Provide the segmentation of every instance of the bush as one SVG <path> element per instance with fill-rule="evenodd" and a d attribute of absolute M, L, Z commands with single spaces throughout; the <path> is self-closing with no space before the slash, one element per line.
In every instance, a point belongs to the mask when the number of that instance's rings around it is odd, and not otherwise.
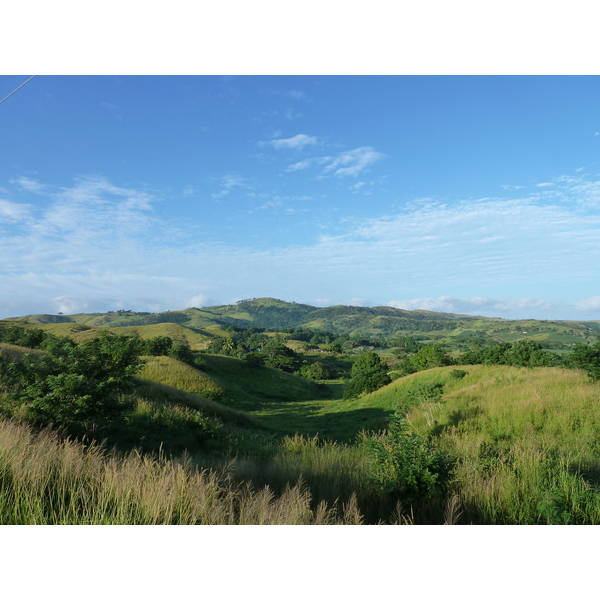
<path fill-rule="evenodd" d="M 459 369 L 453 369 L 450 373 L 450 378 L 453 379 L 461 379 L 463 378 L 467 375 L 467 371 L 466 371 Z"/>
<path fill-rule="evenodd" d="M 386 434 L 370 437 L 365 442 L 372 455 L 370 478 L 375 487 L 384 494 L 398 500 L 406 507 L 421 499 L 439 498 L 444 496 L 454 463 L 448 454 L 435 448 L 416 434 L 407 433 L 405 419 L 396 412 Z"/>
<path fill-rule="evenodd" d="M 129 389 L 131 376 L 140 368 L 136 339 L 123 336 L 110 336 L 103 332 L 98 338 L 82 345 L 70 347 L 66 344 L 52 344 L 47 347 L 46 354 L 35 360 L 27 353 L 20 362 L 7 364 L 6 369 L 10 381 L 19 387 L 12 397 L 15 402 L 25 406 L 26 410 L 35 421 L 44 424 L 68 425 L 99 420 L 110 420 L 124 408 L 118 398 L 121 393 Z"/>

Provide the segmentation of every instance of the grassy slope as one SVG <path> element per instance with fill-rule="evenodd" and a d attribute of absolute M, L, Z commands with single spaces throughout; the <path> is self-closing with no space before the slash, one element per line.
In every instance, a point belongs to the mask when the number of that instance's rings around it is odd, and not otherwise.
<path fill-rule="evenodd" d="M 425 404 L 412 408 L 407 415 L 411 428 L 422 436 L 430 439 L 456 459 L 453 491 L 463 512 L 463 522 L 516 524 L 523 523 L 600 523 L 600 406 L 598 402 L 600 384 L 592 382 L 581 372 L 551 368 L 526 369 L 513 367 L 477 365 L 466 367 L 468 374 L 465 378 L 448 382 L 442 402 Z M 422 376 L 447 379 L 448 367 Z"/>
<path fill-rule="evenodd" d="M 408 410 L 409 426 L 458 459 L 453 491 L 464 513 L 464 522 L 536 523 L 541 522 L 600 522 L 600 506 L 593 491 L 600 482 L 600 384 L 591 383 L 583 373 L 555 368 L 524 368 L 476 365 L 462 367 L 468 374 L 460 380 L 449 377 L 454 367 L 432 369 L 402 378 L 375 392 L 353 400 L 342 400 L 341 382 L 331 383 L 332 396 L 324 399 L 322 389 L 295 376 L 267 368 L 252 369 L 239 359 L 205 354 L 206 366 L 200 371 L 168 357 L 149 357 L 139 377 L 136 391 L 137 417 L 131 421 L 129 436 L 136 441 L 143 434 L 178 451 L 194 442 L 194 410 L 220 418 L 229 433 L 260 437 L 259 443 L 294 433 L 351 442 L 361 430 L 383 430 L 406 389 L 416 382 L 444 382 L 443 402 L 423 404 Z M 307 468 L 305 462 L 310 455 L 311 469 L 318 474 L 322 451 L 303 442 L 283 442 L 284 453 L 269 462 L 269 470 L 297 455 L 302 458 L 297 467 L 279 467 L 282 485 Z M 266 465 L 258 461 L 238 465 L 239 473 L 250 473 L 259 482 Z M 191 391 L 222 392 L 229 400 L 215 403 Z M 347 456 L 350 450 L 328 448 L 329 455 Z M 4 351 L 16 355 L 24 350 L 2 344 Z M 340 483 L 334 483 L 329 493 L 334 494 Z M 260 434 L 264 426 L 273 434 Z M 113 429 L 111 436 L 125 433 Z"/>
<path fill-rule="evenodd" d="M 174 323 L 195 329 L 206 335 L 222 335 L 222 326 L 228 323 L 245 326 L 270 327 L 300 326 L 327 330 L 359 337 L 373 336 L 386 338 L 401 335 L 416 335 L 425 340 L 440 340 L 456 348 L 465 346 L 473 338 L 494 339 L 500 341 L 514 341 L 525 338 L 568 344 L 586 339 L 596 340 L 600 332 L 600 324 L 593 322 L 520 320 L 516 321 L 417 310 L 407 311 L 390 307 L 360 307 L 338 306 L 319 308 L 306 305 L 285 302 L 271 298 L 259 298 L 231 305 L 197 308 L 146 315 L 125 312 L 64 315 L 31 315 L 19 318 L 32 323 L 77 323 L 95 327 L 134 327 Z M 427 328 L 427 321 L 435 321 L 437 326 L 446 321 L 450 327 L 443 329 Z"/>

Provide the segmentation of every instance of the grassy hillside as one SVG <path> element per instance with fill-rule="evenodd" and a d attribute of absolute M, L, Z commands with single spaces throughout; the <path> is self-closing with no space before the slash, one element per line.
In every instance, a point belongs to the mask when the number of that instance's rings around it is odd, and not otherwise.
<path fill-rule="evenodd" d="M 337 335 L 348 334 L 354 337 L 387 339 L 410 334 L 425 341 L 441 341 L 456 349 L 466 349 L 471 342 L 508 341 L 530 338 L 540 341 L 547 347 L 560 352 L 576 341 L 595 341 L 600 336 L 600 322 L 512 320 L 470 316 L 419 310 L 407 311 L 388 306 L 376 307 L 335 306 L 320 308 L 268 298 L 239 301 L 235 304 L 155 313 L 137 313 L 130 311 L 66 315 L 30 315 L 11 319 L 52 327 L 62 326 L 66 332 L 70 323 L 94 327 L 135 328 L 153 326 L 157 332 L 164 331 L 159 325 L 175 324 L 186 327 L 200 336 L 223 335 L 223 327 L 229 325 L 278 329 L 289 327 L 301 327 L 331 331 Z M 189 332 L 184 336 L 180 330 L 170 337 L 186 339 L 194 336 Z M 200 338 L 189 342 L 192 347 L 201 347 Z M 170 335 L 167 333 L 155 333 L 155 335 Z"/>
<path fill-rule="evenodd" d="M 556 368 L 527 368 L 475 365 L 441 367 L 404 376 L 372 393 L 344 400 L 341 380 L 317 384 L 284 372 L 226 356 L 201 354 L 197 368 L 168 356 L 146 357 L 130 391 L 120 397 L 123 413 L 107 422 L 76 424 L 64 433 L 81 442 L 58 442 L 58 433 L 33 436 L 30 430 L 15 421 L 26 416 L 22 406 L 13 405 L 7 381 L 0 376 L 0 410 L 14 420 L 0 422 L 9 444 L 0 446 L 0 519 L 4 522 L 117 522 L 121 523 L 174 522 L 328 522 L 501 523 L 512 524 L 569 523 L 600 523 L 600 385 L 581 372 Z M 383 454 L 373 455 L 374 442 L 390 454 L 387 460 L 406 460 L 398 439 L 421 444 L 424 453 L 444 452 L 452 468 L 447 485 L 435 496 L 421 496 L 407 504 L 400 492 L 381 487 L 374 475 Z M 214 513 L 182 491 L 191 482 L 211 481 L 216 494 L 211 501 Z M 49 323 L 42 327 L 74 336 L 97 334 L 98 328 L 72 323 Z M 185 326 L 157 324 L 136 327 L 137 335 L 169 331 L 187 333 Z M 405 415 L 406 435 L 400 438 L 391 437 L 390 421 L 395 413 Z M 15 362 L 28 350 L 3 343 L 0 352 Z M 136 501 L 126 502 L 118 490 L 132 487 Z M 93 450 L 102 439 L 109 450 Z M 158 497 L 180 499 L 163 505 Z M 91 463 L 95 465 L 89 478 L 83 474 Z M 240 502 L 253 506 L 245 516 Z M 60 458 L 68 450 L 70 467 Z M 34 350 L 33 357 L 44 356 L 42 350 Z"/>
<path fill-rule="evenodd" d="M 456 460 L 452 491 L 462 512 L 462 522 L 519 524 L 550 523 L 600 523 L 600 457 L 598 443 L 600 436 L 600 384 L 592 382 L 582 373 L 554 368 L 531 369 L 478 365 L 468 367 L 464 379 L 448 380 L 449 367 L 421 374 L 419 380 L 447 381 L 442 401 L 425 402 L 408 410 L 407 419 L 411 430 L 432 441 Z"/>

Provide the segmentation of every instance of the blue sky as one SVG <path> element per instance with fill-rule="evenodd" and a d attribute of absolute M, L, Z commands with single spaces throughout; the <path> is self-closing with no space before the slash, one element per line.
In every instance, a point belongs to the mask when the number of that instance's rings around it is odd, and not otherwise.
<path fill-rule="evenodd" d="M 320 306 L 335 304 L 386 305 L 511 318 L 600 319 L 600 79 L 596 76 L 57 76 L 40 75 L 0 105 L 0 318 L 38 312 L 91 312 L 126 308 L 155 311 L 229 303 L 242 298 L 268 296 Z M 0 76 L 0 100 L 21 84 L 27 76 Z"/>

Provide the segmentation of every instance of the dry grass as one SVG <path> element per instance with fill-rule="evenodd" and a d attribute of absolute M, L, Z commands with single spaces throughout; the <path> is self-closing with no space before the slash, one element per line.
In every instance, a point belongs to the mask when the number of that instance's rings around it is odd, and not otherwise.
<path fill-rule="evenodd" d="M 56 431 L 46 430 L 36 433 L 24 425 L 2 419 L 0 423 L 0 524 L 351 524 L 363 522 L 355 502 L 338 509 L 322 502 L 313 511 L 311 494 L 301 482 L 288 487 L 278 496 L 267 486 L 257 489 L 247 484 L 235 484 L 225 469 L 220 472 L 196 469 L 188 456 L 173 462 L 161 456 L 144 456 L 134 451 L 122 457 L 93 444 L 89 446 L 60 438 Z"/>

